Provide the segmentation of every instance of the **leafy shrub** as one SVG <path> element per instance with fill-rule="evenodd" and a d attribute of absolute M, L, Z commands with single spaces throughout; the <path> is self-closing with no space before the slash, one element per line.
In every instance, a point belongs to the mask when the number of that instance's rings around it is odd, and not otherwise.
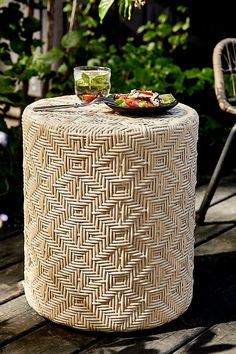
<path fill-rule="evenodd" d="M 0 72 L 0 132 L 2 137 L 6 137 L 8 143 L 0 142 L 0 195 L 16 192 L 22 195 L 22 146 L 21 127 L 16 127 L 8 128 L 4 120 L 5 115 L 10 106 L 20 107 L 21 111 L 30 101 L 30 97 L 28 95 L 29 79 L 33 76 L 37 74 L 35 67 L 33 67 L 33 52 L 43 44 L 40 40 L 33 38 L 33 34 L 41 29 L 41 23 L 29 13 L 28 16 L 23 10 L 25 1 L 17 1 L 11 1 L 5 6 L 0 7 L 0 60 L 2 68 Z"/>
<path fill-rule="evenodd" d="M 0 138 L 3 137 L 0 140 L 0 196 L 1 196 L 7 193 L 11 193 L 16 192 L 22 195 L 22 148 L 21 127 L 16 127 L 8 128 L 3 118 L 0 122 Z"/>
<path fill-rule="evenodd" d="M 38 39 L 33 38 L 33 34 L 41 29 L 40 21 L 30 15 L 26 15 L 21 7 L 21 2 L 23 5 L 26 1 L 10 1 L 8 6 L 0 7 L 0 46 L 0 62 L 4 63 L 4 70 L 0 71 L 0 85 L 1 89 L 0 98 L 0 104 L 6 105 L 5 112 L 9 107 L 9 105 L 17 106 L 23 109 L 29 101 L 28 92 L 29 79 L 37 73 L 32 64 L 33 54 L 36 49 L 42 45 L 42 42 Z"/>

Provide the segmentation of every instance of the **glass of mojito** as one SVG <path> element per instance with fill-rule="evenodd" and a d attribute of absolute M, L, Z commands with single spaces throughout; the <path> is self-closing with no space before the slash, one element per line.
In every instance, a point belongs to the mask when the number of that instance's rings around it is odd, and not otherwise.
<path fill-rule="evenodd" d="M 111 69 L 107 67 L 91 66 L 79 66 L 74 68 L 74 72 L 75 92 L 79 99 L 83 101 L 90 102 L 99 97 L 107 96 L 109 94 L 111 86 L 110 82 L 111 74 Z"/>

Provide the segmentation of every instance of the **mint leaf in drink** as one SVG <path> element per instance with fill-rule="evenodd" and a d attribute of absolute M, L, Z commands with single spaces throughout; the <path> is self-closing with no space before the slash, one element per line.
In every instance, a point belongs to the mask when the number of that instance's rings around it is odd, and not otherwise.
<path fill-rule="evenodd" d="M 107 74 L 103 74 L 105 75 L 98 75 L 91 79 L 91 86 L 95 86 L 100 85 L 98 86 L 102 85 L 106 86 L 108 82 L 108 78 Z"/>
<path fill-rule="evenodd" d="M 89 75 L 88 75 L 84 73 L 82 73 L 82 80 L 84 83 L 85 84 L 90 85 L 90 79 Z"/>
<path fill-rule="evenodd" d="M 80 79 L 78 80 L 76 80 L 76 86 L 79 86 L 77 87 L 82 86 L 88 86 L 88 85 L 84 80 Z"/>

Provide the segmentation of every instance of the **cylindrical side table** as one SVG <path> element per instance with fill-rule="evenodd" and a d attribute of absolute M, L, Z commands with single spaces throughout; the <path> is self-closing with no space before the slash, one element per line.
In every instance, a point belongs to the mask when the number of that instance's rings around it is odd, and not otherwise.
<path fill-rule="evenodd" d="M 41 100 L 28 106 L 23 113 L 23 143 L 24 153 L 25 277 L 24 284 L 26 297 L 30 305 L 41 315 L 58 323 L 86 330 L 127 331 L 151 328 L 175 319 L 187 309 L 192 299 L 195 195 L 198 124 L 198 114 L 190 107 L 180 104 L 162 116 L 152 117 L 129 117 L 118 115 L 103 103 L 77 109 L 35 112 L 32 108 L 37 105 L 68 103 L 75 102 L 77 96 L 64 96 L 59 98 Z"/>

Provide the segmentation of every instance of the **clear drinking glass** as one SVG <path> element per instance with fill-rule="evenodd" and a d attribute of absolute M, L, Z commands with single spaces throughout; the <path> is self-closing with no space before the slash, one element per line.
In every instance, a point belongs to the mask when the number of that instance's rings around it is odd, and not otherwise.
<path fill-rule="evenodd" d="M 75 92 L 79 99 L 83 101 L 90 102 L 99 97 L 107 96 L 109 94 L 111 86 L 110 80 L 111 78 L 111 70 L 109 67 L 89 66 L 79 66 L 74 68 L 74 72 Z"/>

